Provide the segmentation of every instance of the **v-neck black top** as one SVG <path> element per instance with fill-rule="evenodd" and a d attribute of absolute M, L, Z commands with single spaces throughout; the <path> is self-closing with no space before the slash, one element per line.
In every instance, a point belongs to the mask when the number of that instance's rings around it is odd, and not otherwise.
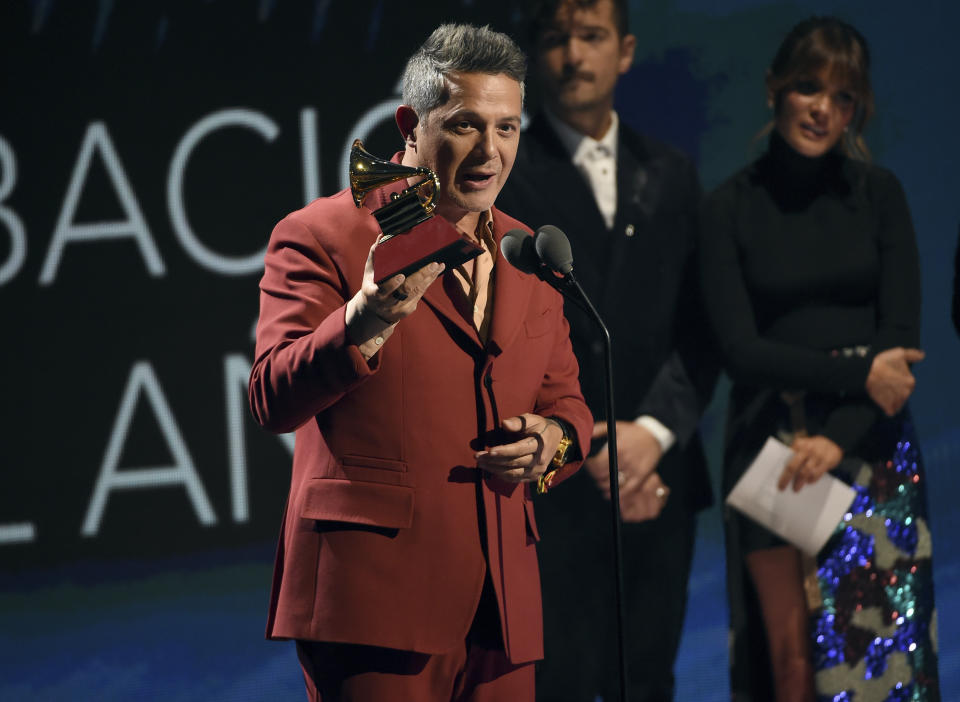
<path fill-rule="evenodd" d="M 817 159 L 796 153 L 774 130 L 767 154 L 730 178 L 706 199 L 701 220 L 701 274 L 706 307 L 719 341 L 727 369 L 736 386 L 782 390 L 801 390 L 834 398 L 820 431 L 847 451 L 854 446 L 881 412 L 866 396 L 865 383 L 874 354 L 895 346 L 919 347 L 919 266 L 914 232 L 903 189 L 895 177 L 886 169 L 847 158 L 835 150 Z M 846 356 L 838 351 L 859 346 L 870 347 L 866 356 Z"/>

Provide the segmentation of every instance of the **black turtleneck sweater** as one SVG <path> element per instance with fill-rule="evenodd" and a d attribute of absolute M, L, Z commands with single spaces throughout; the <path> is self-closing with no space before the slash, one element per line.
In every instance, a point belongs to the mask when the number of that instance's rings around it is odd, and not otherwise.
<path fill-rule="evenodd" d="M 865 394 L 865 383 L 874 354 L 893 346 L 919 347 L 920 284 L 915 236 L 903 189 L 895 177 L 885 169 L 846 158 L 835 151 L 817 159 L 799 155 L 774 130 L 767 153 L 720 186 L 705 202 L 701 223 L 701 269 L 706 308 L 734 383 L 743 387 L 801 390 L 834 399 L 820 429 L 846 451 L 855 446 L 881 413 Z M 844 357 L 835 350 L 866 345 L 871 349 L 866 357 Z"/>

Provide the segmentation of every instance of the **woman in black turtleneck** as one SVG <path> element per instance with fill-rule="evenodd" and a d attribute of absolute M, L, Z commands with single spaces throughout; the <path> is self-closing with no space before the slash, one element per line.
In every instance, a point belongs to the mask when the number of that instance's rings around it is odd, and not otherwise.
<path fill-rule="evenodd" d="M 746 517 L 730 511 L 726 516 L 732 639 L 731 683 L 736 701 L 833 699 L 844 692 L 858 701 L 900 699 L 938 700 L 929 531 L 926 523 L 925 478 L 905 403 L 915 384 L 909 365 L 922 359 L 919 343 L 920 283 L 915 237 L 903 189 L 892 173 L 867 163 L 861 132 L 873 108 L 866 41 L 854 28 L 834 18 L 812 18 L 796 26 L 781 45 L 766 78 L 774 120 L 767 153 L 720 186 L 706 201 L 702 217 L 701 258 L 705 304 L 733 382 L 725 454 L 724 489 L 728 492 L 771 435 L 786 441 L 795 452 L 777 487 L 798 490 L 830 471 L 853 485 L 858 494 L 848 516 L 813 562 L 805 562 L 797 550 Z M 814 584 L 812 597 L 804 593 L 804 577 Z"/>

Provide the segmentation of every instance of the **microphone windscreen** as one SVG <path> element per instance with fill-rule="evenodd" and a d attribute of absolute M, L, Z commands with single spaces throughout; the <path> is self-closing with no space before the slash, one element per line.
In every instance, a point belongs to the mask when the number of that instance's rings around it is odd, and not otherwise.
<path fill-rule="evenodd" d="M 552 225 L 544 225 L 537 230 L 534 241 L 536 253 L 541 261 L 549 268 L 563 275 L 569 274 L 573 268 L 573 259 L 571 247 L 568 238 L 560 229 Z"/>
<path fill-rule="evenodd" d="M 505 259 L 512 265 L 524 273 L 536 274 L 539 267 L 539 260 L 534 245 L 534 238 L 522 229 L 514 229 L 507 232 L 501 240 L 500 249 Z"/>

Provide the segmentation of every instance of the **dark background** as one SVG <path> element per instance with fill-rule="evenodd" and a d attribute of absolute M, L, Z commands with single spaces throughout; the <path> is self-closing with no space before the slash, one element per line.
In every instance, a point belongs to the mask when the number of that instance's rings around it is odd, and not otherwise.
<path fill-rule="evenodd" d="M 403 61 L 441 20 L 486 23 L 519 37 L 520 16 L 510 3 L 363 0 L 135 2 L 8 1 L 0 12 L 0 281 L 0 467 L 0 700 L 301 700 L 301 683 L 290 646 L 262 641 L 273 548 L 287 487 L 291 438 L 266 435 L 248 417 L 245 386 L 252 354 L 262 253 L 271 228 L 287 212 L 344 186 L 344 146 L 362 136 L 371 152 L 387 156 L 402 145 L 391 123 Z M 631 27 L 638 37 L 637 63 L 620 84 L 617 107 L 626 123 L 677 144 L 697 160 L 705 187 L 713 187 L 757 152 L 751 139 L 768 118 L 761 77 L 776 45 L 792 24 L 812 12 L 834 12 L 856 24 L 872 44 L 878 112 L 867 134 L 876 161 L 897 173 L 906 188 L 918 234 L 924 285 L 923 344 L 927 351 L 912 404 L 929 472 L 944 699 L 960 698 L 960 524 L 954 507 L 960 487 L 960 374 L 955 365 L 960 345 L 948 321 L 953 253 L 960 219 L 955 78 L 960 56 L 953 36 L 960 14 L 954 3 L 787 2 L 647 0 L 631 3 Z M 678 667 L 680 700 L 727 700 L 722 535 L 717 509 L 702 518 L 687 631 Z M 717 474 L 725 385 L 703 424 Z"/>

